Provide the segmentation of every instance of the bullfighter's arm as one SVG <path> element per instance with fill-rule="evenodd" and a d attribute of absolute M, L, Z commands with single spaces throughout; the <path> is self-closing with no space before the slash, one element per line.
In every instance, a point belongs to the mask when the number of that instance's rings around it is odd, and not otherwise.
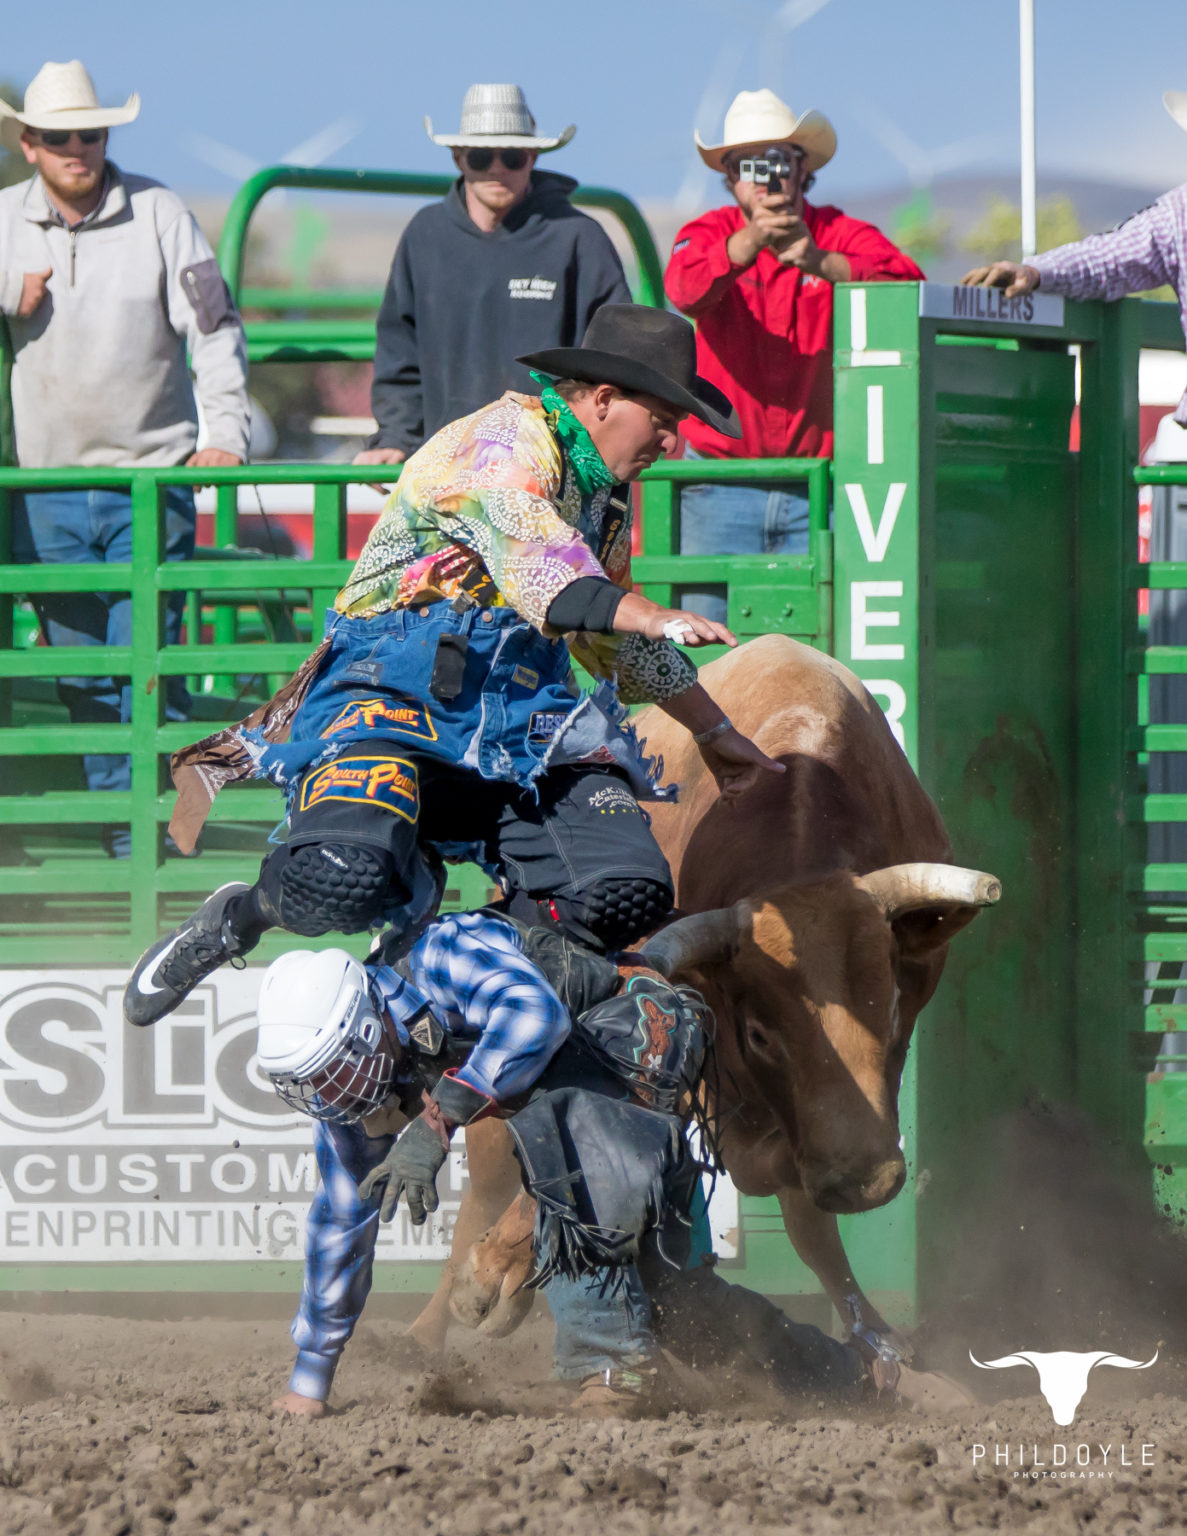
<path fill-rule="evenodd" d="M 476 1042 L 464 1065 L 445 1072 L 424 1099 L 424 1108 L 359 1187 L 360 1197 L 380 1196 L 379 1220 L 389 1222 L 403 1194 L 413 1225 L 421 1225 L 439 1205 L 436 1181 L 457 1126 L 473 1123 L 503 1099 L 531 1087 L 571 1030 L 569 1015 L 543 975 L 527 958 L 513 926 L 482 912 L 449 916 L 429 926 L 409 951 L 405 964 L 416 988 L 451 1035 Z"/>
<path fill-rule="evenodd" d="M 359 1125 L 331 1125 L 317 1120 L 313 1133 L 321 1181 L 307 1220 L 305 1265 L 301 1299 L 290 1330 L 299 1353 L 288 1385 L 288 1396 L 320 1404 L 328 1397 L 338 1362 L 363 1310 L 372 1282 L 372 1263 L 378 1230 L 379 1200 L 361 1201 L 356 1184 L 385 1157 L 392 1143 L 392 1136 L 368 1137 Z M 300 1407 L 282 1400 L 282 1405 L 299 1413 Z"/>
<path fill-rule="evenodd" d="M 616 679 L 619 696 L 625 704 L 660 703 L 686 691 L 696 682 L 696 667 L 672 641 L 662 637 L 662 623 L 692 617 L 676 610 L 662 610 L 632 592 L 631 557 L 631 522 L 628 516 L 622 521 L 604 559 L 606 579 L 603 583 L 577 582 L 550 605 L 548 623 L 561 632 L 574 631 L 567 638 L 571 653 L 591 675 Z M 657 639 L 637 631 L 638 619 L 643 615 L 663 614 L 664 618 L 656 627 Z M 574 612 L 575 600 L 585 597 L 585 614 Z M 719 639 L 729 635 L 722 627 Z"/>
<path fill-rule="evenodd" d="M 409 952 L 408 964 L 416 986 L 432 1006 L 435 1014 L 456 1036 L 476 1039 L 467 1061 L 452 1075 L 481 1095 L 499 1102 L 530 1089 L 572 1030 L 568 1012 L 541 970 L 525 955 L 520 937 L 513 925 L 481 912 L 447 916 L 430 926 Z"/>

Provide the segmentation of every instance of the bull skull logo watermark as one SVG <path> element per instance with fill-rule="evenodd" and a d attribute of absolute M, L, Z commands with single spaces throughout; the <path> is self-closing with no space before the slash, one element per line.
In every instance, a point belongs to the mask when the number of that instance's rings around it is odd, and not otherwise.
<path fill-rule="evenodd" d="M 1145 1370 L 1158 1360 L 1158 1352 L 1147 1362 L 1132 1360 L 1107 1351 L 1074 1352 L 1070 1351 L 1039 1352 L 1027 1350 L 1015 1352 L 988 1362 L 981 1362 L 969 1351 L 969 1360 L 982 1369 L 1003 1369 L 1025 1364 L 1033 1367 L 1038 1373 L 1040 1390 L 1052 1411 L 1056 1425 L 1067 1427 L 1073 1423 L 1077 1409 L 1086 1392 L 1090 1372 L 1099 1364 L 1130 1370 Z"/>

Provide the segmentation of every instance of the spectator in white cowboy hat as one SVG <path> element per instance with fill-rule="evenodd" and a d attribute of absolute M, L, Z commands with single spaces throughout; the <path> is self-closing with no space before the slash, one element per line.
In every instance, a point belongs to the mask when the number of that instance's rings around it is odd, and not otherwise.
<path fill-rule="evenodd" d="M 628 303 L 630 296 L 619 258 L 600 225 L 570 205 L 575 179 L 534 169 L 538 155 L 564 147 L 576 131 L 572 124 L 556 136 L 540 135 L 520 86 L 477 84 L 466 91 L 458 134 L 436 134 L 428 117 L 424 122 L 432 142 L 450 149 L 460 176 L 445 199 L 415 215 L 398 245 L 378 319 L 372 405 L 378 430 L 355 462 L 399 464 L 444 424 L 473 412 L 509 388 L 535 392 L 527 369 L 511 360 L 526 352 L 578 344 L 596 310 L 607 302 Z"/>
<path fill-rule="evenodd" d="M 0 191 L 0 313 L 6 319 L 12 346 L 11 398 L 16 461 L 21 467 L 235 465 L 245 461 L 249 423 L 244 332 L 210 247 L 180 199 L 155 181 L 122 172 L 107 156 L 108 129 L 134 121 L 141 105 L 135 93 L 120 107 L 102 107 L 88 72 L 78 61 L 45 64 L 29 86 L 20 111 L 0 101 L 0 133 L 37 171 L 31 180 Z M 13 496 L 13 556 L 21 563 L 102 563 L 131 561 L 131 497 L 127 491 L 70 489 Z M 131 601 L 125 593 L 43 595 L 34 601 L 50 645 L 128 645 L 131 641 Z M 62 678 L 58 690 L 74 722 L 117 723 L 130 719 L 130 684 L 126 678 Z M 195 538 L 194 497 L 190 487 L 172 487 L 163 510 L 167 559 L 190 558 Z M 124 755 L 88 754 L 83 765 L 89 790 L 128 789 L 130 760 Z M 114 824 L 103 835 L 109 853 L 126 857 L 130 840 L 126 826 Z M 183 593 L 170 598 L 166 635 L 174 643 L 180 632 Z M 179 679 L 170 680 L 170 717 L 183 719 L 188 697 Z M 187 347 L 207 428 L 208 446 L 196 452 L 198 420 Z"/>
<path fill-rule="evenodd" d="M 1112 300 L 1168 284 L 1173 287 L 1179 300 L 1183 329 L 1187 335 L 1187 183 L 1176 187 L 1107 233 L 1096 234 L 1038 255 L 1025 264 L 999 260 L 973 269 L 962 280 L 965 285 L 1005 288 L 1008 298 L 1039 290 L 1079 300 Z M 1187 131 L 1187 92 L 1168 91 L 1163 94 L 1164 106 L 1180 127 Z M 1187 427 L 1187 394 L 1183 395 L 1173 417 L 1180 426 Z"/>
<path fill-rule="evenodd" d="M 699 371 L 728 395 L 738 411 L 743 436 L 735 441 L 698 422 L 685 428 L 691 457 L 829 457 L 832 452 L 832 323 L 834 282 L 922 278 L 922 271 L 872 225 L 848 217 L 835 207 L 811 205 L 804 196 L 836 150 L 836 134 L 826 116 L 812 109 L 798 116 L 769 89 L 740 92 L 726 113 L 723 142 L 709 146 L 694 135 L 703 162 L 724 174 L 733 203 L 698 217 L 679 230 L 664 279 L 671 303 L 697 321 Z M 721 484 L 688 487 L 681 496 L 681 553 L 801 553 L 808 548 L 808 499 L 786 490 Z M 723 588 L 684 593 L 683 604 L 721 623 L 726 618 Z"/>

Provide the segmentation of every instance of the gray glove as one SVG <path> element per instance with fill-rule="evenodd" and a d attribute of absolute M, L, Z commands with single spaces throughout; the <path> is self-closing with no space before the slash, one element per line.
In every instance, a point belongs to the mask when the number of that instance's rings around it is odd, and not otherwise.
<path fill-rule="evenodd" d="M 384 1159 L 358 1185 L 360 1199 L 368 1201 L 381 1185 L 385 1185 L 380 1208 L 380 1221 L 390 1223 L 402 1192 L 406 1198 L 411 1222 L 419 1227 L 439 1206 L 435 1179 L 448 1156 L 450 1137 L 457 1124 L 467 1124 L 491 1106 L 491 1099 L 448 1074 L 442 1077 L 431 1095 L 424 1094 L 425 1110 L 405 1128 Z"/>
<path fill-rule="evenodd" d="M 374 1168 L 359 1185 L 359 1197 L 367 1201 L 383 1185 L 380 1219 L 384 1224 L 391 1221 L 402 1193 L 406 1197 L 410 1219 L 415 1226 L 423 1225 L 428 1214 L 437 1211 L 439 1204 L 435 1178 L 448 1157 L 448 1141 L 423 1113 L 409 1125 L 394 1143 L 383 1161 Z"/>

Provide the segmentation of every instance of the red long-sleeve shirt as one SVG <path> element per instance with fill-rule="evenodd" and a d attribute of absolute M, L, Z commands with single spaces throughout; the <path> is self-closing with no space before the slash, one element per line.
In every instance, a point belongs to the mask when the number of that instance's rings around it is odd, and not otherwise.
<path fill-rule="evenodd" d="M 731 263 L 726 241 L 746 223 L 741 209 L 733 204 L 702 215 L 679 230 L 665 275 L 665 289 L 674 306 L 697 321 L 698 373 L 718 386 L 736 406 L 744 434 L 732 440 L 690 416 L 682 426 L 694 451 L 712 457 L 832 456 L 833 447 L 832 350 L 833 284 L 783 263 L 765 247 L 748 269 Z M 922 279 L 924 273 L 874 226 L 849 217 L 833 206 L 815 207 L 805 201 L 802 214 L 820 251 L 846 255 L 854 281 Z"/>

